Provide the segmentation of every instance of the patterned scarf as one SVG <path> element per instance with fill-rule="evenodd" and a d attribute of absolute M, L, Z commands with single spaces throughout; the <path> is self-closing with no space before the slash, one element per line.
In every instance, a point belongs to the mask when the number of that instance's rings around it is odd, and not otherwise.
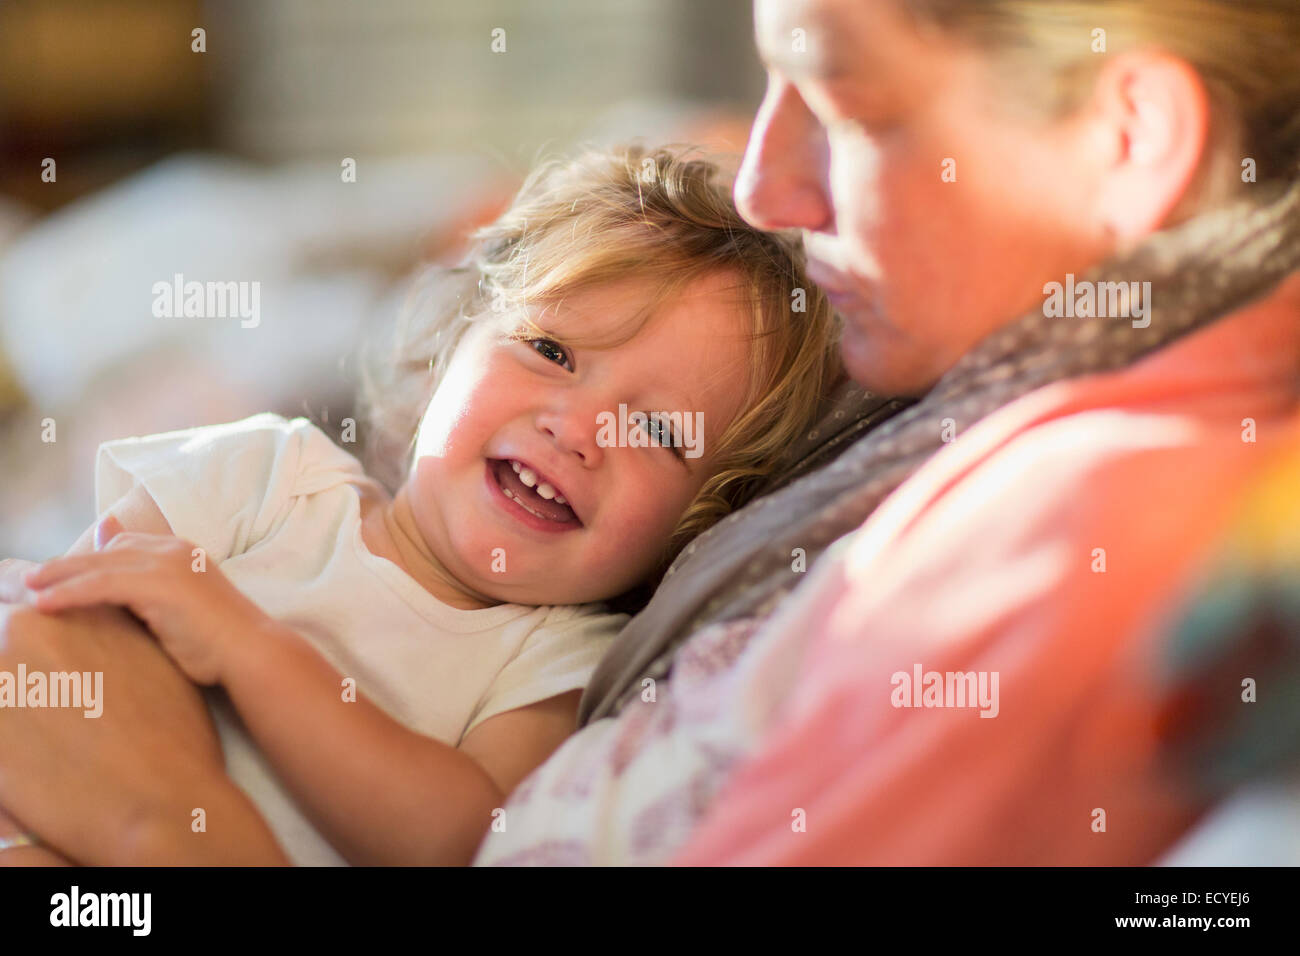
<path fill-rule="evenodd" d="M 859 527 L 886 497 L 943 446 L 945 418 L 964 431 L 989 414 L 1036 389 L 1059 381 L 1120 369 L 1264 295 L 1300 266 L 1300 183 L 1254 186 L 1263 195 L 1206 213 L 1178 227 L 1151 236 L 1130 253 L 1105 263 L 1086 278 L 1095 283 L 1149 282 L 1147 328 L 1114 317 L 1054 318 L 1041 307 L 994 332 L 961 358 L 922 399 L 857 440 L 831 464 L 749 504 L 697 538 L 676 558 L 648 605 L 627 626 L 603 658 L 582 698 L 578 724 L 616 714 L 639 689 L 641 678 L 666 676 L 679 644 L 705 626 L 738 619 L 766 617 L 805 575 L 791 574 L 792 552 L 803 548 L 809 567 L 835 540 Z"/>

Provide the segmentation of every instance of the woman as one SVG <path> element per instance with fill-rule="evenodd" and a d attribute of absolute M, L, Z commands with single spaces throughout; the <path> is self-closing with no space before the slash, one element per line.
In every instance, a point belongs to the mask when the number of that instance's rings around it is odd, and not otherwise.
<path fill-rule="evenodd" d="M 737 192 L 743 210 L 760 227 L 803 229 L 817 275 L 846 319 L 845 367 L 865 387 L 926 398 L 854 444 L 836 463 L 790 484 L 696 543 L 604 663 L 583 703 L 588 724 L 511 796 L 509 833 L 488 835 L 478 862 L 628 862 L 676 859 L 686 862 L 1146 862 L 1177 838 L 1205 807 L 1157 758 L 1163 698 L 1147 664 L 1158 651 L 1153 620 L 1210 551 L 1237 492 L 1296 428 L 1300 235 L 1295 184 L 1300 153 L 1300 8 L 1267 0 L 1121 0 L 1029 5 L 1002 0 L 757 0 L 756 28 L 770 78 Z M 81 859 L 203 859 L 204 843 L 176 824 L 195 805 L 158 741 L 148 787 L 111 779 L 100 829 L 129 825 L 135 840 L 83 854 L 34 781 L 88 746 L 89 731 L 65 723 L 42 732 L 43 754 L 20 750 L 23 719 L 0 723 L 0 800 L 30 827 Z M 897 694 L 915 664 L 925 672 L 1000 675 L 984 719 L 950 699 Z M 185 763 L 244 836 L 247 858 L 275 859 L 213 768 Z M 8 643 L 71 665 L 85 652 L 23 613 Z M 1059 313 L 1046 288 L 1115 290 L 1130 289 Z M 103 732 L 106 747 L 127 746 L 129 716 Z M 800 566 L 852 531 L 804 580 Z"/>

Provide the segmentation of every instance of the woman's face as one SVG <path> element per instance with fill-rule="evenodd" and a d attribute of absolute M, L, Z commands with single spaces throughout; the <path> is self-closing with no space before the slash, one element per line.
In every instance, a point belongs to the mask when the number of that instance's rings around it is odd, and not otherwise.
<path fill-rule="evenodd" d="M 565 340 L 612 342 L 621 337 L 650 290 L 637 279 L 571 294 L 561 305 L 532 318 L 548 335 L 524 341 L 521 315 L 486 315 L 467 331 L 423 417 L 407 491 L 416 526 L 439 561 L 472 591 L 498 600 L 530 604 L 571 604 L 612 598 L 645 579 L 660 558 L 681 515 L 712 472 L 715 442 L 737 413 L 747 382 L 749 316 L 727 275 L 703 277 L 666 304 L 627 341 L 605 348 L 574 347 Z M 636 413 L 670 415 L 643 428 Z"/>
<path fill-rule="evenodd" d="M 812 279 L 823 286 L 845 321 L 843 359 L 851 376 L 868 388 L 890 394 L 920 394 L 983 336 L 1043 301 L 1043 285 L 1093 265 L 1109 251 L 1109 241 L 1089 206 L 1097 161 L 1089 123 L 1071 120 L 1050 123 L 1013 110 L 993 78 L 990 61 L 953 41 L 921 35 L 890 0 L 755 0 L 758 49 L 768 68 L 768 89 L 756 119 L 735 190 L 745 218 L 765 229 L 803 229 Z"/>

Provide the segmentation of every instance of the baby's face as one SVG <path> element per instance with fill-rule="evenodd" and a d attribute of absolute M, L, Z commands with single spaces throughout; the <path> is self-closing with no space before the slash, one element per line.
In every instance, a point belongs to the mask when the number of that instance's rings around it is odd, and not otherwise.
<path fill-rule="evenodd" d="M 522 329 L 518 314 L 484 316 L 466 333 L 423 417 L 407 491 L 416 527 L 439 561 L 471 590 L 496 600 L 528 604 L 573 604 L 612 598 L 649 575 L 683 512 L 713 470 L 713 443 L 738 413 L 747 378 L 749 319 L 727 274 L 697 279 L 623 344 L 600 349 L 510 338 Z M 616 341 L 648 294 L 640 280 L 621 282 L 574 294 L 533 321 L 561 341 Z M 678 447 L 665 429 L 640 430 L 635 413 L 668 414 Z"/>

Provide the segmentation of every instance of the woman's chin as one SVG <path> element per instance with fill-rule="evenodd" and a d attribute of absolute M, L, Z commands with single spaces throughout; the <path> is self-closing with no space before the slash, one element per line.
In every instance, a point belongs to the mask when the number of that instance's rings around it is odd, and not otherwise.
<path fill-rule="evenodd" d="M 920 355 L 915 348 L 905 347 L 901 336 L 886 333 L 880 325 L 869 331 L 847 320 L 841 338 L 841 357 L 846 373 L 860 386 L 876 394 L 888 396 L 906 396 L 923 394 L 939 378 L 934 367 L 935 351 Z"/>

